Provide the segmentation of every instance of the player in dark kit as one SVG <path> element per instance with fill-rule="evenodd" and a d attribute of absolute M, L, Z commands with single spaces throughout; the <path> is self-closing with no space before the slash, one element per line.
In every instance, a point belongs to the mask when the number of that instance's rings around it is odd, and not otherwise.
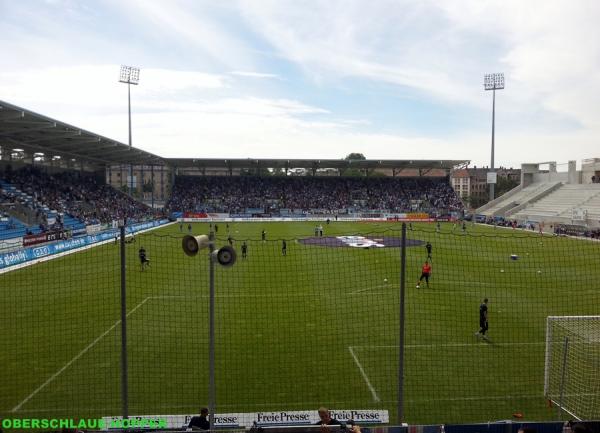
<path fill-rule="evenodd" d="M 150 265 L 150 261 L 146 256 L 146 251 L 143 246 L 141 248 L 140 246 L 139 253 L 138 251 L 140 262 L 142 272 L 143 271 L 145 266 L 149 266 Z"/>
<path fill-rule="evenodd" d="M 427 242 L 426 247 L 425 245 L 427 252 L 427 258 L 430 260 L 432 260 L 432 246 L 430 242 Z"/>
<path fill-rule="evenodd" d="M 246 259 L 247 255 L 247 245 L 245 241 L 244 241 L 241 247 L 242 257 L 244 259 Z"/>
<path fill-rule="evenodd" d="M 263 229 L 261 233 L 261 238 L 263 242 L 266 241 L 266 231 Z"/>
<path fill-rule="evenodd" d="M 287 244 L 285 240 L 283 240 L 282 243 L 282 255 L 285 256 L 287 255 Z"/>
<path fill-rule="evenodd" d="M 485 334 L 488 329 L 488 308 L 487 306 L 488 300 L 489 299 L 485 298 L 479 308 L 479 320 L 480 330 L 474 334 L 477 338 L 482 338 L 487 341 L 488 337 Z"/>

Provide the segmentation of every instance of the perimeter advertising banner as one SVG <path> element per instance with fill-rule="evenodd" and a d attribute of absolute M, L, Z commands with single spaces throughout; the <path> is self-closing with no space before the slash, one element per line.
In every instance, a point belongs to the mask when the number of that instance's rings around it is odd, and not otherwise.
<path fill-rule="evenodd" d="M 208 214 L 204 212 L 184 212 L 183 217 L 184 218 L 204 219 L 208 218 Z"/>
<path fill-rule="evenodd" d="M 100 242 L 114 239 L 115 235 L 115 231 L 109 231 L 61 241 L 52 243 L 38 247 L 25 248 L 21 250 L 8 253 L 0 254 L 0 269 L 59 253 L 79 248 Z M 162 225 L 168 223 L 168 219 L 135 224 L 126 228 L 127 233 L 133 233 Z"/>
<path fill-rule="evenodd" d="M 301 425 L 311 425 L 317 423 L 319 419 L 318 412 L 314 410 L 305 410 L 303 411 L 286 411 L 243 413 L 228 413 L 215 415 L 214 424 L 217 428 L 241 428 L 254 426 Z M 389 423 L 389 415 L 387 410 L 351 409 L 353 410 L 330 410 L 331 416 L 344 423 L 351 419 L 360 425 L 373 425 Z M 163 425 L 166 423 L 168 429 L 186 429 L 194 415 L 154 415 L 130 416 L 129 418 L 139 424 L 159 423 Z M 104 423 L 108 430 L 120 428 L 122 417 L 103 417 Z"/>
<path fill-rule="evenodd" d="M 38 234 L 27 235 L 23 237 L 23 246 L 27 246 L 59 240 L 65 239 L 69 239 L 71 236 L 71 231 L 54 231 Z"/>

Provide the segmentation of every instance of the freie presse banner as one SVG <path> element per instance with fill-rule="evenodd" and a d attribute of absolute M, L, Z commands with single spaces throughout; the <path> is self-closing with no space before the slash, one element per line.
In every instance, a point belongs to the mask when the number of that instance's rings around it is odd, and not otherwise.
<path fill-rule="evenodd" d="M 256 426 L 295 425 L 311 425 L 317 423 L 319 419 L 318 410 L 304 410 L 302 411 L 282 411 L 247 413 L 232 413 L 216 414 L 214 418 L 214 426 L 221 428 L 240 428 Z M 373 425 L 389 423 L 389 415 L 387 410 L 350 409 L 352 410 L 330 410 L 331 416 L 344 423 L 351 419 L 360 425 Z M 194 415 L 146 415 L 129 417 L 140 421 L 147 420 L 155 423 L 161 420 L 167 424 L 167 428 L 179 429 L 186 428 Z M 103 417 L 105 426 L 117 425 L 121 417 Z"/>
<path fill-rule="evenodd" d="M 55 241 L 69 239 L 71 236 L 71 231 L 54 231 L 38 234 L 27 235 L 23 237 L 23 246 L 29 246 L 37 244 Z"/>

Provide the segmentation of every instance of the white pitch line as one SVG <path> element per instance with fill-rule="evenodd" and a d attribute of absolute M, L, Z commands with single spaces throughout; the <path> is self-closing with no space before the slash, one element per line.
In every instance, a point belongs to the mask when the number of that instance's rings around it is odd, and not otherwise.
<path fill-rule="evenodd" d="M 228 298 L 258 298 L 262 299 L 269 298 L 278 298 L 303 297 L 311 299 L 317 296 L 326 297 L 333 297 L 336 295 L 319 292 L 311 292 L 309 293 L 296 293 L 288 294 L 284 293 L 266 294 L 254 294 L 250 293 L 232 294 L 221 294 L 215 295 L 215 299 Z M 210 295 L 193 294 L 195 295 L 170 295 L 150 296 L 151 299 L 185 299 L 206 298 Z"/>
<path fill-rule="evenodd" d="M 61 374 L 82 356 L 94 346 L 117 326 L 121 323 L 120 318 L 106 331 L 98 337 L 81 351 L 61 368 L 51 376 L 41 385 L 10 411 L 13 412 L 17 412 L 26 403 L 49 384 Z M 129 312 L 126 314 L 126 318 L 133 313 L 149 300 L 152 297 L 147 297 Z"/>
<path fill-rule="evenodd" d="M 385 284 L 387 285 L 381 285 L 370 287 L 359 289 L 349 293 L 352 295 L 368 291 L 376 289 L 389 287 L 391 288 L 395 287 L 393 285 L 389 285 Z M 397 292 L 392 292 L 395 293 Z"/>
<path fill-rule="evenodd" d="M 439 344 L 410 344 L 403 346 L 406 348 L 428 348 L 451 347 L 488 347 L 488 345 L 484 345 L 471 343 L 443 343 Z M 502 343 L 496 343 L 492 342 L 491 345 L 496 346 L 518 346 L 541 345 L 545 345 L 547 342 L 524 342 Z M 358 348 L 396 348 L 399 346 L 389 345 L 360 345 L 351 347 Z"/>
<path fill-rule="evenodd" d="M 543 394 L 529 394 L 527 395 L 516 395 L 494 396 L 463 397 L 444 398 L 436 399 L 413 399 L 407 401 L 414 403 L 422 403 L 441 402 L 464 401 L 492 400 L 522 399 L 544 398 Z"/>
<path fill-rule="evenodd" d="M 376 391 L 370 382 L 369 378 L 368 377 L 365 372 L 363 367 L 355 354 L 352 346 L 348 346 L 348 349 L 356 364 L 372 395 L 375 402 L 380 402 L 380 399 Z"/>

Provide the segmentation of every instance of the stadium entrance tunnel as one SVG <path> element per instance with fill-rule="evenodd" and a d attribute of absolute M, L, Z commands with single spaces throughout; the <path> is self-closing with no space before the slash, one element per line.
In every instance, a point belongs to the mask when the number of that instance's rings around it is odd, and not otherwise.
<path fill-rule="evenodd" d="M 362 236 L 357 235 L 353 236 L 319 237 L 312 237 L 301 239 L 299 239 L 299 242 L 306 245 L 312 245 L 328 247 L 346 247 L 367 249 L 370 248 L 397 248 L 401 247 L 402 240 L 400 237 L 380 236 Z M 420 246 L 425 244 L 423 240 L 406 239 L 406 246 L 409 247 Z"/>

